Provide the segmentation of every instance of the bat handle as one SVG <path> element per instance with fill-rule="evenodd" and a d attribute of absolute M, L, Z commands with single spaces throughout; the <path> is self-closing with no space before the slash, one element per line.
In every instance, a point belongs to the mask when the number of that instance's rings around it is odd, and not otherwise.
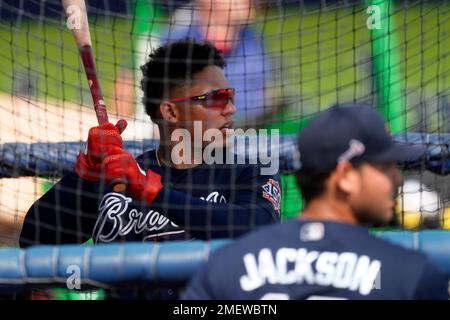
<path fill-rule="evenodd" d="M 98 122 L 101 125 L 109 122 L 106 107 L 103 96 L 99 81 L 97 75 L 94 58 L 92 47 L 89 45 L 84 45 L 79 48 L 81 57 L 87 77 L 92 98 L 94 103 L 94 107 L 96 114 Z"/>
<path fill-rule="evenodd" d="M 94 104 L 95 111 L 99 125 L 105 124 L 109 122 L 108 118 L 107 111 L 99 81 L 97 75 L 94 58 L 92 47 L 89 45 L 84 45 L 79 48 L 81 57 L 89 84 L 89 86 Z M 125 191 L 128 182 L 124 179 L 115 179 L 109 184 L 115 192 L 121 193 Z"/>
<path fill-rule="evenodd" d="M 117 178 L 119 179 L 114 179 L 110 184 L 110 185 L 114 191 L 114 192 L 121 193 L 125 191 L 126 190 L 127 182 L 125 179 Z"/>

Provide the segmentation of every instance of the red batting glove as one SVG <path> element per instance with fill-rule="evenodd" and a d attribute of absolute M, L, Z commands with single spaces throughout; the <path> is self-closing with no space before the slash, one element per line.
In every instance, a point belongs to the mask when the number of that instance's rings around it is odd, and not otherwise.
<path fill-rule="evenodd" d="M 100 176 L 102 160 L 109 155 L 120 153 L 123 151 L 123 142 L 120 134 L 123 132 L 127 125 L 126 120 L 120 119 L 116 125 L 109 123 L 94 127 L 89 130 L 86 152 L 80 151 L 77 157 L 75 169 L 79 177 L 85 180 L 94 181 L 98 181 Z"/>
<path fill-rule="evenodd" d="M 150 170 L 144 172 L 130 153 L 123 151 L 121 153 L 108 156 L 104 160 L 102 164 L 106 183 L 111 186 L 114 181 L 126 181 L 127 189 L 128 192 L 134 199 L 147 202 L 150 205 L 163 187 L 160 175 Z"/>

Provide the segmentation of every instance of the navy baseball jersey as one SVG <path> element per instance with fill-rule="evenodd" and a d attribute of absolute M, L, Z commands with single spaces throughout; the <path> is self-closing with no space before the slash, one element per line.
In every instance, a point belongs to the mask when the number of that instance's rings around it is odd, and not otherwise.
<path fill-rule="evenodd" d="M 243 237 L 214 253 L 209 261 L 194 277 L 184 293 L 183 299 L 336 299 L 448 299 L 448 278 L 421 253 L 414 252 L 370 235 L 366 228 L 335 222 L 291 220 L 281 224 L 262 228 Z"/>
<path fill-rule="evenodd" d="M 155 149 L 143 154 L 136 159 L 143 171 L 150 169 L 162 176 L 163 188 L 150 206 L 134 200 L 126 194 L 120 194 L 112 191 L 102 182 L 97 183 L 81 180 L 74 172 L 65 176 L 29 209 L 22 230 L 20 241 L 21 247 L 39 243 L 51 244 L 70 243 L 81 243 L 92 237 L 95 243 L 102 243 L 116 241 L 131 241 L 189 239 L 231 238 L 239 236 L 257 226 L 272 223 L 279 220 L 281 201 L 281 190 L 278 176 L 261 175 L 261 168 L 257 165 L 241 164 L 231 165 L 227 164 L 201 165 L 184 171 L 158 164 Z"/>

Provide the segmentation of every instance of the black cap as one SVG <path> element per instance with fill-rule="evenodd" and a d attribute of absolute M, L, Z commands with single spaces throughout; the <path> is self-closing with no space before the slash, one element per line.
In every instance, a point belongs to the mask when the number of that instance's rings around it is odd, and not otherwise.
<path fill-rule="evenodd" d="M 413 146 L 394 142 L 382 117 L 372 108 L 363 104 L 354 104 L 350 106 L 335 106 L 325 111 L 310 122 L 300 133 L 298 137 L 298 144 L 300 155 L 300 172 L 323 173 L 332 171 L 340 161 L 346 160 L 353 162 L 372 162 L 391 161 L 404 162 L 417 160 L 425 155 L 426 150 L 425 146 Z"/>

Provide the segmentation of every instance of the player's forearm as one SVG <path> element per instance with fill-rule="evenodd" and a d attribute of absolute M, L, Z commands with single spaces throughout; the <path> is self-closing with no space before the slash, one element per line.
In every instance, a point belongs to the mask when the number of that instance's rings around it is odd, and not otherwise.
<path fill-rule="evenodd" d="M 193 237 L 201 239 L 220 238 L 232 238 L 237 237 L 253 229 L 258 226 L 272 223 L 276 220 L 268 209 L 255 203 L 241 204 L 229 204 L 208 202 L 173 189 L 169 188 L 163 188 L 151 206 L 159 210 L 163 213 L 170 219 L 187 230 Z"/>
<path fill-rule="evenodd" d="M 63 178 L 37 201 L 32 206 L 27 212 L 20 237 L 20 246 L 24 247 L 35 244 L 51 244 L 78 243 L 86 241 L 89 237 L 97 216 L 98 200 L 97 201 L 99 191 L 97 184 L 79 179 L 75 174 L 69 174 Z"/>

